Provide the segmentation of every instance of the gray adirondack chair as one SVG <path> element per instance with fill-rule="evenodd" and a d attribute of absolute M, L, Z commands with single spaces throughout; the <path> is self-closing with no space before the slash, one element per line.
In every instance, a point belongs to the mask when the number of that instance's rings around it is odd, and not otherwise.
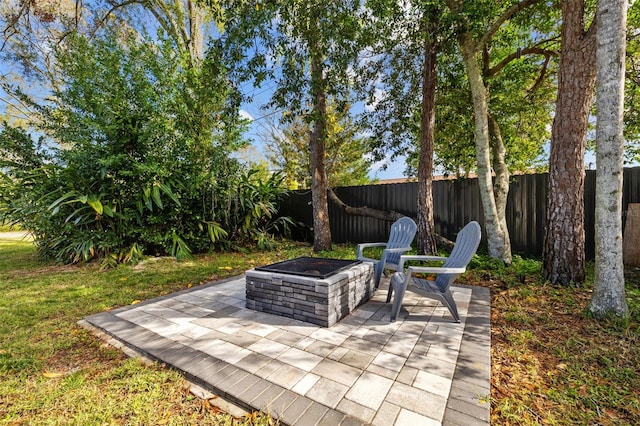
<path fill-rule="evenodd" d="M 392 294 L 395 292 L 391 313 L 391 322 L 395 321 L 401 306 L 404 295 L 407 290 L 414 292 L 424 297 L 436 299 L 448 308 L 455 322 L 460 322 L 456 304 L 450 290 L 450 286 L 461 273 L 465 272 L 467 266 L 478 248 L 481 238 L 481 228 L 477 222 L 473 221 L 468 224 L 458 233 L 454 247 L 449 257 L 414 255 L 402 255 L 398 266 L 398 270 L 391 278 L 387 298 L 387 303 L 391 300 Z M 409 266 L 405 274 L 403 265 L 409 260 L 414 261 L 444 261 L 444 265 L 435 267 Z M 416 274 L 437 274 L 435 281 L 417 277 Z"/>
<path fill-rule="evenodd" d="M 384 269 L 398 270 L 398 264 L 401 254 L 406 252 L 411 249 L 411 244 L 415 236 L 417 227 L 416 223 L 410 217 L 402 217 L 393 223 L 391 227 L 389 239 L 387 243 L 362 243 L 357 245 L 357 259 L 360 260 L 373 263 L 374 269 L 375 288 L 377 289 Z M 372 259 L 364 256 L 364 249 L 373 247 L 385 247 L 380 258 L 381 259 Z"/>

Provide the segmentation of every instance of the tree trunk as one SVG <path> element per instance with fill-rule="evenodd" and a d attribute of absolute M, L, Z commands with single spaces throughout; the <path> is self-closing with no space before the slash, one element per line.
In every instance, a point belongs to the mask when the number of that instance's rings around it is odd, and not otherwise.
<path fill-rule="evenodd" d="M 561 34 L 561 45 L 556 112 L 553 124 L 549 165 L 549 177 L 545 232 L 543 252 L 543 270 L 545 278 L 555 284 L 567 285 L 573 282 L 579 284 L 584 282 L 585 239 L 584 224 L 584 157 L 588 119 L 595 83 L 595 23 L 586 33 L 584 29 L 584 0 L 562 0 L 563 24 Z"/>
<path fill-rule="evenodd" d="M 191 61 L 195 64 L 203 59 L 204 55 L 204 35 L 202 31 L 204 21 L 205 11 L 202 6 L 195 0 L 188 0 L 187 5 L 189 13 L 188 17 L 189 23 L 189 28 L 188 43 Z"/>
<path fill-rule="evenodd" d="M 432 186 L 435 127 L 435 100 L 437 76 L 436 72 L 437 54 L 437 46 L 427 35 L 424 47 L 424 54 L 422 86 L 421 130 L 420 137 L 420 148 L 418 174 L 417 228 L 417 245 L 418 253 L 435 255 L 437 251 L 434 224 L 434 212 Z"/>
<path fill-rule="evenodd" d="M 312 184 L 312 202 L 314 221 L 314 251 L 331 250 L 331 234 L 328 210 L 328 200 L 327 196 L 328 186 L 324 160 L 325 155 L 326 123 L 327 103 L 322 64 L 317 55 L 312 55 L 311 62 L 312 86 L 314 102 L 313 106 L 314 122 L 309 142 Z"/>
<path fill-rule="evenodd" d="M 471 33 L 463 33 L 458 37 L 473 99 L 475 126 L 474 134 L 475 140 L 478 181 L 485 220 L 485 224 L 489 253 L 491 257 L 500 259 L 507 264 L 511 263 L 511 252 L 506 242 L 508 238 L 508 230 L 503 226 L 504 220 L 500 218 L 494 195 L 491 171 L 491 161 L 488 122 L 488 97 L 487 90 L 484 84 L 478 63 L 477 52 Z"/>
<path fill-rule="evenodd" d="M 622 232 L 623 150 L 624 146 L 623 129 L 626 18 L 627 0 L 598 0 L 597 55 L 597 90 L 596 97 L 597 117 L 596 140 L 596 172 L 595 253 L 596 257 L 594 290 L 589 311 L 600 317 L 612 314 L 619 316 L 627 316 L 629 312 L 625 297 Z"/>
<path fill-rule="evenodd" d="M 506 210 L 509 188 L 510 173 L 506 164 L 506 150 L 499 125 L 492 115 L 488 115 L 489 129 L 492 143 L 491 144 L 493 162 L 492 162 L 495 175 L 494 186 L 494 196 L 501 228 L 507 230 Z M 505 231 L 504 242 L 506 252 L 511 253 L 511 246 L 509 232 Z"/>

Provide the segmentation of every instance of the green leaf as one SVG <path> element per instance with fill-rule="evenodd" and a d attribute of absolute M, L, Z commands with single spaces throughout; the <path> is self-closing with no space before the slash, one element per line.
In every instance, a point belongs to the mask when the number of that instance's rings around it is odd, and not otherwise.
<path fill-rule="evenodd" d="M 158 186 L 162 191 L 162 192 L 170 198 L 177 206 L 181 206 L 179 199 L 176 196 L 169 186 L 163 183 L 159 183 Z"/>
<path fill-rule="evenodd" d="M 154 184 L 151 194 L 154 203 L 161 209 L 163 209 L 163 204 L 160 195 L 160 191 L 158 186 Z"/>
<path fill-rule="evenodd" d="M 172 247 L 171 254 L 178 260 L 192 259 L 193 257 L 190 249 L 184 241 L 184 240 L 177 235 L 174 230 L 171 235 L 172 241 Z"/>
<path fill-rule="evenodd" d="M 58 208 L 58 211 L 61 205 L 69 203 L 73 201 L 67 201 L 71 197 L 75 196 L 75 191 L 70 191 L 57 199 L 52 203 L 50 204 L 48 208 L 49 210 Z"/>
<path fill-rule="evenodd" d="M 92 195 L 92 196 L 88 197 L 87 202 L 94 210 L 97 214 L 102 215 L 104 210 L 101 202 L 96 196 Z"/>
<path fill-rule="evenodd" d="M 208 233 L 211 241 L 215 242 L 221 238 L 226 237 L 227 237 L 228 233 L 221 227 L 219 223 L 215 222 L 206 222 L 207 226 Z"/>
<path fill-rule="evenodd" d="M 151 188 L 145 188 L 143 193 L 143 197 L 145 205 L 149 211 L 153 211 L 153 203 L 151 197 Z"/>
<path fill-rule="evenodd" d="M 104 205 L 103 208 L 104 214 L 109 217 L 114 217 L 115 213 L 113 209 L 108 205 Z"/>

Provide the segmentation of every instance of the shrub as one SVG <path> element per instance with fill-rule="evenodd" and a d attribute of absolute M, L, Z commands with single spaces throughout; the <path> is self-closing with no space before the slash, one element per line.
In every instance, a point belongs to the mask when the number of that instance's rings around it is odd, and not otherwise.
<path fill-rule="evenodd" d="M 32 104 L 40 113 L 39 125 L 29 132 L 4 124 L 0 137 L 0 190 L 0 216 L 23 225 L 33 233 L 40 253 L 65 263 L 101 258 L 108 264 L 134 261 L 143 254 L 188 257 L 192 251 L 205 251 L 213 246 L 218 248 L 250 243 L 268 245 L 267 233 L 277 226 L 286 225 L 286 219 L 275 220 L 276 201 L 283 195 L 281 180 L 277 175 L 259 181 L 254 174 L 231 156 L 244 143 L 239 136 L 244 125 L 230 106 L 231 93 L 225 78 L 225 68 L 212 48 L 199 67 L 189 67 L 169 40 L 159 36 L 159 41 L 114 34 L 93 40 L 71 35 L 55 54 L 66 83 L 50 97 L 56 101 L 43 105 Z M 43 135 L 34 141 L 34 133 Z"/>

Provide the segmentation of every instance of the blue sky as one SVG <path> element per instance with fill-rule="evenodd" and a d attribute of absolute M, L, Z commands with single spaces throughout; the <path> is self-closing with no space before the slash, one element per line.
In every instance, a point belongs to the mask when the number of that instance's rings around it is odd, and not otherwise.
<path fill-rule="evenodd" d="M 246 137 L 251 140 L 253 146 L 264 156 L 260 134 L 264 132 L 264 128 L 268 123 L 269 116 L 275 113 L 272 111 L 266 111 L 260 108 L 269 102 L 270 97 L 275 87 L 275 82 L 267 82 L 260 87 L 255 88 L 248 84 L 241 88 L 245 95 L 249 95 L 253 98 L 253 102 L 244 102 L 241 106 L 240 114 L 251 121 Z M 376 178 L 381 180 L 401 178 L 405 177 L 404 172 L 406 166 L 403 158 L 399 158 L 394 161 L 386 160 L 387 168 L 381 171 L 381 164 L 377 163 L 372 166 L 369 173 L 371 178 Z"/>

